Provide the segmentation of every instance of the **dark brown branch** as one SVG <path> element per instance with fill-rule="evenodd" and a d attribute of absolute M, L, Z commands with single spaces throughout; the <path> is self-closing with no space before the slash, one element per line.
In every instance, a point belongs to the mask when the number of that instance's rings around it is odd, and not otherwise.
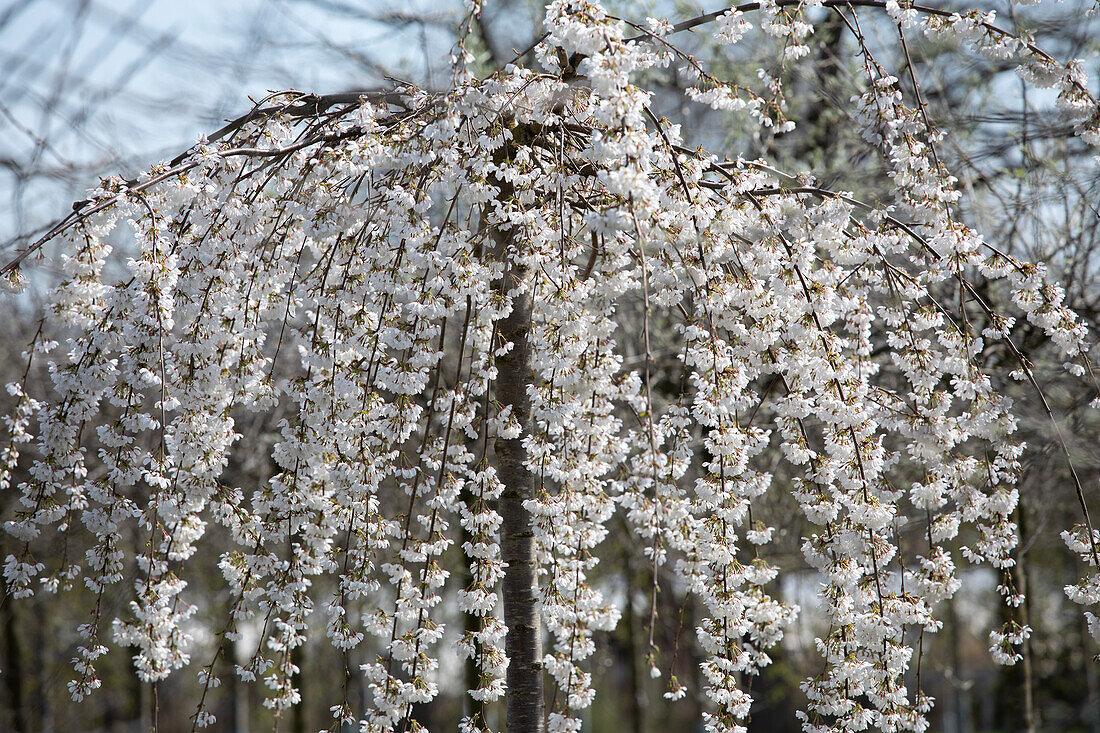
<path fill-rule="evenodd" d="M 748 2 L 699 15 L 671 26 L 671 33 L 681 33 L 709 23 L 724 15 L 734 12 L 749 12 L 760 9 L 761 2 Z M 979 20 L 979 25 L 991 32 L 1005 38 L 1014 38 L 1020 42 L 1032 53 L 1046 61 L 1058 64 L 1057 60 L 1027 39 L 991 23 Z M 885 10 L 887 6 L 886 0 L 823 0 L 821 6 L 831 8 L 867 7 Z M 960 15 L 960 12 L 915 3 L 903 6 L 923 14 L 947 18 Z M 774 5 L 779 8 L 803 5 L 805 0 L 773 0 Z M 644 32 L 625 40 L 630 43 L 654 37 L 653 33 Z M 1086 87 L 1075 80 L 1072 85 L 1091 99 L 1091 94 Z"/>
<path fill-rule="evenodd" d="M 216 142 L 239 131 L 252 121 L 283 115 L 298 119 L 308 119 L 318 117 L 334 106 L 357 104 L 364 100 L 399 107 L 408 111 L 406 104 L 407 94 L 400 91 L 349 91 L 323 95 L 303 94 L 291 103 L 256 107 L 246 114 L 232 120 L 206 138 L 206 143 Z M 73 211 L 53 224 L 39 237 L 0 267 L 0 277 L 16 270 L 23 261 L 53 239 L 88 218 L 115 205 L 127 195 L 141 192 L 197 166 L 199 161 L 187 159 L 197 151 L 197 146 L 193 146 L 169 161 L 167 170 L 144 181 L 129 179 L 122 182 L 123 189 L 116 195 L 105 198 L 78 201 L 73 204 Z M 319 143 L 334 142 L 350 135 L 346 131 L 337 135 L 315 136 L 283 148 L 238 148 L 216 152 L 219 157 L 247 156 L 254 157 L 277 157 Z"/>

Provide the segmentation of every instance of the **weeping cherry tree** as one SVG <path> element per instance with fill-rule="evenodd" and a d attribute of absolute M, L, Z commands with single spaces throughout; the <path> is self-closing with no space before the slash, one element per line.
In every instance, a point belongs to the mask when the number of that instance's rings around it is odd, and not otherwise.
<path fill-rule="evenodd" d="M 1085 143 L 1100 145 L 1100 116 L 1080 63 L 1061 64 L 983 11 L 954 12 L 892 0 L 766 0 L 679 22 L 615 18 L 593 0 L 552 0 L 530 67 L 516 63 L 479 79 L 463 42 L 454 49 L 454 82 L 443 92 L 403 86 L 374 94 L 276 94 L 176 159 L 132 180 L 110 179 L 2 271 L 11 290 L 36 277 L 27 258 L 48 243 L 61 274 L 25 359 L 49 364 L 49 388 L 40 394 L 15 381 L 0 486 L 17 497 L 3 527 L 23 548 L 3 561 L 8 591 L 15 598 L 84 586 L 92 593 L 68 691 L 79 701 L 101 685 L 96 662 L 113 646 L 131 648 L 138 676 L 153 682 L 191 664 L 204 691 L 192 717 L 195 728 L 215 724 L 204 693 L 227 674 L 267 685 L 266 705 L 281 711 L 299 702 L 294 649 L 322 633 L 337 650 L 366 649 L 367 706 L 335 699 L 332 724 L 370 731 L 418 730 L 417 707 L 441 694 L 443 656 L 454 649 L 472 670 L 461 731 L 489 730 L 503 705 L 508 733 L 577 731 L 593 696 L 594 633 L 615 628 L 622 604 L 597 579 L 602 543 L 616 514 L 628 524 L 637 553 L 694 599 L 706 730 L 744 731 L 752 681 L 800 611 L 781 597 L 769 551 L 775 531 L 753 507 L 783 491 L 801 507 L 803 560 L 816 571 L 828 632 L 816 639 L 821 672 L 803 681 L 805 731 L 925 731 L 932 702 L 918 683 L 924 637 L 941 627 L 938 609 L 959 590 L 959 562 L 987 563 L 1004 578 L 999 589 L 1010 609 L 1022 602 L 1012 578 L 1020 453 L 1012 407 L 981 363 L 994 344 L 1016 356 L 1015 379 L 1042 385 L 1011 333 L 1019 317 L 1041 329 L 1085 390 L 1093 389 L 1086 331 L 1042 266 L 1013 258 L 961 221 L 959 187 L 942 159 L 912 65 L 890 72 L 859 24 L 891 28 L 899 48 L 918 35 L 965 42 L 965 51 L 1015 63 L 1026 82 L 1050 91 Z M 679 125 L 653 113 L 646 73 L 674 64 L 693 79 L 686 101 L 739 116 L 780 143 L 796 122 L 785 119 L 781 83 L 765 74 L 757 90 L 723 81 L 675 45 L 692 28 L 730 46 L 752 31 L 773 36 L 786 64 L 805 56 L 813 18 L 840 17 L 857 45 L 862 88 L 847 114 L 889 173 L 892 191 L 878 202 L 684 139 Z M 206 656 L 193 659 L 196 600 L 188 594 L 204 541 L 212 538 L 231 607 Z M 1079 508 L 1080 525 L 1059 529 L 1084 570 L 1067 595 L 1087 608 L 1100 602 L 1096 532 L 1089 522 L 1085 487 L 1058 487 Z M 251 486 L 226 481 L 225 469 L 247 445 L 238 427 L 245 418 L 268 424 L 270 477 Z M 1030 629 L 1015 615 L 988 635 L 994 658 L 1013 665 Z M 248 624 L 260 631 L 248 662 L 234 665 L 227 652 Z M 686 695 L 656 650 L 653 674 L 667 676 L 667 699 Z M 654 355 L 656 338 L 674 347 L 674 374 Z M 101 599 L 121 592 L 130 601 L 112 618 Z M 794 480 L 775 481 L 772 455 Z M 466 29 L 481 10 L 470 0 Z"/>

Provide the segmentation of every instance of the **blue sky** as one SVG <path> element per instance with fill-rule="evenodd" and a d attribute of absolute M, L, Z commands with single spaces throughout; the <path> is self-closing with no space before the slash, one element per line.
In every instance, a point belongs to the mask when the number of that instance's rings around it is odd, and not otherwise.
<path fill-rule="evenodd" d="M 99 174 L 118 172 L 129 175 L 187 147 L 199 135 L 248 110 L 249 96 L 262 97 L 268 90 L 293 88 L 321 92 L 375 86 L 382 82 L 370 64 L 382 60 L 388 68 L 424 80 L 425 48 L 440 31 L 409 24 L 402 27 L 370 20 L 384 14 L 424 12 L 447 24 L 456 11 L 424 0 L 139 0 L 0 0 L 0 256 L 9 251 L 11 239 L 63 214 Z"/>

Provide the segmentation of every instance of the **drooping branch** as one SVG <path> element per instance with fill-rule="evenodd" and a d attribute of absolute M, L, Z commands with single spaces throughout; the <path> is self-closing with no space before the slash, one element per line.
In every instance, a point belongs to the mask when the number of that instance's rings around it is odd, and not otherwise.
<path fill-rule="evenodd" d="M 408 91 L 396 90 L 377 90 L 349 91 L 327 94 L 302 93 L 288 90 L 269 95 L 246 114 L 239 116 L 205 137 L 200 143 L 180 153 L 166 163 L 165 168 L 144 179 L 122 179 L 115 182 L 119 193 L 99 198 L 79 200 L 73 203 L 71 212 L 48 226 L 44 233 L 0 266 L 0 278 L 16 271 L 24 261 L 47 244 L 79 224 L 117 205 L 129 195 L 141 193 L 194 169 L 201 162 L 199 145 L 210 145 L 238 133 L 251 123 L 259 122 L 281 115 L 291 120 L 310 120 L 323 121 L 326 112 L 336 106 L 354 107 L 365 102 L 392 107 L 408 112 Z M 246 148 L 215 150 L 212 154 L 222 157 L 244 156 L 249 157 L 280 156 L 316 144 L 336 141 L 332 136 L 314 136 L 281 149 Z M 290 102 L 263 106 L 268 100 L 290 95 Z"/>

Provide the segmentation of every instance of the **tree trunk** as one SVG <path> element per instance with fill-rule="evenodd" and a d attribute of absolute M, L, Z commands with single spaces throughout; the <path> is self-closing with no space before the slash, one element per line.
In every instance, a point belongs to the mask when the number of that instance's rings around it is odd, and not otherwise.
<path fill-rule="evenodd" d="M 1030 591 L 1027 573 L 1026 543 L 1029 538 L 1024 504 L 1021 500 L 1017 508 L 1019 540 L 1019 550 L 1012 570 L 1018 591 L 1025 597 L 1020 607 L 1021 623 L 1026 626 L 1030 624 Z M 1022 644 L 1022 667 L 1021 692 L 1023 696 L 1024 726 L 1027 733 L 1035 733 L 1038 727 L 1037 712 L 1035 707 L 1030 639 L 1025 639 Z"/>
<path fill-rule="evenodd" d="M 24 672 L 23 656 L 18 632 L 16 628 L 16 613 L 12 599 L 7 595 L 8 589 L 6 580 L 0 576 L 0 624 L 4 629 L 4 641 L 3 674 L 6 685 L 8 702 L 12 716 L 10 722 L 14 733 L 28 733 L 30 729 L 27 719 L 27 710 L 23 686 Z"/>
<path fill-rule="evenodd" d="M 629 716 L 629 730 L 633 733 L 643 733 L 643 716 L 644 695 L 638 661 L 638 632 L 636 618 L 634 611 L 634 575 L 629 548 L 624 547 L 624 555 L 622 559 L 626 591 L 622 624 L 625 630 L 625 653 L 627 665 Z"/>
<path fill-rule="evenodd" d="M 1090 733 L 1100 733 L 1100 681 L 1098 677 L 1096 667 L 1092 662 L 1092 656 L 1089 647 L 1090 636 L 1087 621 L 1083 615 L 1078 617 L 1081 625 L 1081 636 L 1084 648 L 1088 650 L 1085 665 L 1085 669 L 1087 696 L 1083 713 L 1083 719 Z"/>
<path fill-rule="evenodd" d="M 961 626 L 958 616 L 956 600 L 952 598 L 946 602 L 946 620 L 950 627 L 950 639 L 952 682 L 950 688 L 953 701 L 954 733 L 968 733 L 971 729 L 969 698 L 967 672 L 964 670 L 960 650 L 962 645 L 961 634 Z M 944 717 L 948 719 L 948 712 L 946 707 Z"/>
<path fill-rule="evenodd" d="M 296 646 L 291 651 L 291 662 L 297 670 L 292 675 L 292 685 L 299 690 L 302 700 L 291 708 L 291 733 L 307 733 L 307 715 L 306 704 L 307 696 L 305 688 L 305 681 L 307 676 L 303 674 L 303 669 L 306 664 L 304 646 Z"/>
<path fill-rule="evenodd" d="M 462 714 L 480 722 L 483 727 L 487 727 L 485 715 L 486 711 L 486 704 L 473 699 L 468 693 L 463 696 Z M 474 656 L 470 656 L 465 661 L 463 674 L 464 678 L 464 690 L 472 690 L 477 689 L 479 685 L 480 673 Z M 463 614 L 464 632 L 471 634 L 476 633 L 479 629 L 479 618 L 471 614 Z M 473 572 L 468 564 L 462 567 L 462 587 L 470 587 L 474 580 Z M 463 546 L 468 542 L 474 542 L 474 536 L 466 527 L 462 525 L 460 538 Z M 469 490 L 464 489 L 462 493 L 462 501 L 465 507 L 473 507 L 474 498 Z"/>
<path fill-rule="evenodd" d="M 510 406 L 522 429 L 520 438 L 494 440 L 499 476 L 503 486 L 500 504 L 502 523 L 501 552 L 506 567 L 503 583 L 504 620 L 507 626 L 505 645 L 510 662 L 507 670 L 506 725 L 507 733 L 541 733 L 544 729 L 541 629 L 536 605 L 537 591 L 537 555 L 531 517 L 523 502 L 533 496 L 533 480 L 525 465 L 526 452 L 522 444 L 522 437 L 529 432 L 530 408 L 527 387 L 531 379 L 530 372 L 528 337 L 531 325 L 532 301 L 529 293 L 513 296 L 511 313 L 499 323 L 499 337 L 514 344 L 510 351 L 497 359 L 497 396 L 501 404 Z M 510 237 L 498 232 L 494 237 L 499 253 L 507 264 L 500 289 L 507 294 L 523 281 L 526 273 L 504 254 Z"/>

